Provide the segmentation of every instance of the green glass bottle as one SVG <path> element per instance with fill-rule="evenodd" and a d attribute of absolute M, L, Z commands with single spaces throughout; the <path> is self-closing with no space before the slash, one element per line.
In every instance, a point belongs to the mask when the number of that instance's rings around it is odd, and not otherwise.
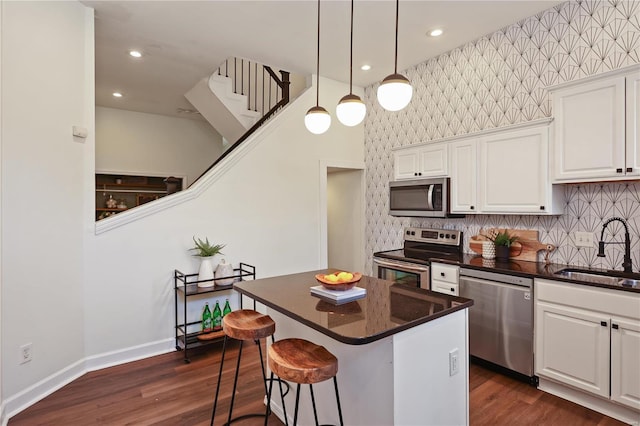
<path fill-rule="evenodd" d="M 213 312 L 213 330 L 216 331 L 222 330 L 222 312 L 219 305 L 218 301 L 216 299 L 216 303 Z"/>
<path fill-rule="evenodd" d="M 229 299 L 226 299 L 226 300 L 223 311 L 223 316 L 224 316 L 232 312 L 229 302 Z"/>
<path fill-rule="evenodd" d="M 204 307 L 202 315 L 202 331 L 206 333 L 207 332 L 211 332 L 213 328 L 213 320 L 211 310 L 210 310 L 208 302 L 206 302 Z"/>

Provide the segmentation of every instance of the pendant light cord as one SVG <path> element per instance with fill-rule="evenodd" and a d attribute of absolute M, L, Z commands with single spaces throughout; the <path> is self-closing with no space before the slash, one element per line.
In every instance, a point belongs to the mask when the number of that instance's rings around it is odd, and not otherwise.
<path fill-rule="evenodd" d="M 316 103 L 316 107 L 319 107 L 319 71 L 320 49 L 320 0 L 318 0 L 318 5 L 317 28 L 317 67 L 316 74 L 317 78 L 316 85 L 317 90 Z"/>
<path fill-rule="evenodd" d="M 353 65 L 352 67 L 353 59 L 353 16 L 354 4 L 354 0 L 351 0 L 351 21 L 350 26 L 351 24 L 350 35 L 350 92 L 348 93 L 352 94 L 352 77 Z"/>
<path fill-rule="evenodd" d="M 395 40 L 395 57 L 394 74 L 397 74 L 397 68 L 398 48 L 398 27 L 399 7 L 399 0 L 396 0 L 396 19 Z"/>

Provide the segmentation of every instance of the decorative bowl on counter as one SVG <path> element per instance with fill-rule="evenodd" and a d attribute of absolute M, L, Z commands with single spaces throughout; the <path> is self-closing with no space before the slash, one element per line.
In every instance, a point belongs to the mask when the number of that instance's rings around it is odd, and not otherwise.
<path fill-rule="evenodd" d="M 315 277 L 323 286 L 325 289 L 337 291 L 344 291 L 353 288 L 356 284 L 362 278 L 362 274 L 357 272 L 353 273 L 343 272 L 337 272 L 330 274 L 316 274 Z M 342 274 L 349 274 L 349 275 L 340 275 Z M 350 274 L 351 278 L 347 278 Z"/>

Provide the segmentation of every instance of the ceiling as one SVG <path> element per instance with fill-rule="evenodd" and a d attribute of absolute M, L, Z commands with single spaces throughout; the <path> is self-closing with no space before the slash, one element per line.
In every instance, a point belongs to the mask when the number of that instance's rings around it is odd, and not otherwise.
<path fill-rule="evenodd" d="M 317 2 L 312 0 L 273 1 L 269 0 L 197 1 L 85 1 L 81 2 L 95 9 L 96 105 L 167 115 L 182 116 L 176 110 L 193 108 L 183 96 L 200 79 L 211 74 L 227 57 L 242 57 L 305 76 L 316 72 Z M 556 5 L 558 1 L 535 0 L 469 1 L 418 1 L 404 0 L 400 2 L 398 67 L 400 71 Z M 395 18 L 395 2 L 390 0 L 356 0 L 354 8 L 353 72 L 354 85 L 365 87 L 379 81 L 393 72 Z M 321 42 L 320 75 L 339 81 L 349 82 L 349 58 L 350 2 L 346 0 L 323 0 L 321 4 Z M 127 55 L 130 49 L 142 50 L 144 56 L 138 60 Z M 444 35 L 430 38 L 426 33 L 435 28 L 443 28 Z M 118 90 L 125 95 L 117 100 L 111 95 Z M 359 67 L 367 62 L 372 69 L 364 72 Z"/>

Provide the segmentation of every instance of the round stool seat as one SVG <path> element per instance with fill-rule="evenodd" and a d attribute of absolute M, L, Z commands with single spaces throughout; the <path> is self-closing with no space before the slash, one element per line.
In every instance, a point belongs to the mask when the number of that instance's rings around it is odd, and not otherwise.
<path fill-rule="evenodd" d="M 268 361 L 269 367 L 276 375 L 285 380 L 299 384 L 311 384 L 321 382 L 327 380 L 336 376 L 338 369 L 338 361 L 336 357 L 323 347 L 303 339 L 291 338 L 277 341 L 269 347 L 268 356 Z"/>
<path fill-rule="evenodd" d="M 223 317 L 223 330 L 228 337 L 240 340 L 256 340 L 268 337 L 275 333 L 275 323 L 270 316 L 262 314 L 256 311 L 243 309 L 234 311 L 228 314 Z"/>

